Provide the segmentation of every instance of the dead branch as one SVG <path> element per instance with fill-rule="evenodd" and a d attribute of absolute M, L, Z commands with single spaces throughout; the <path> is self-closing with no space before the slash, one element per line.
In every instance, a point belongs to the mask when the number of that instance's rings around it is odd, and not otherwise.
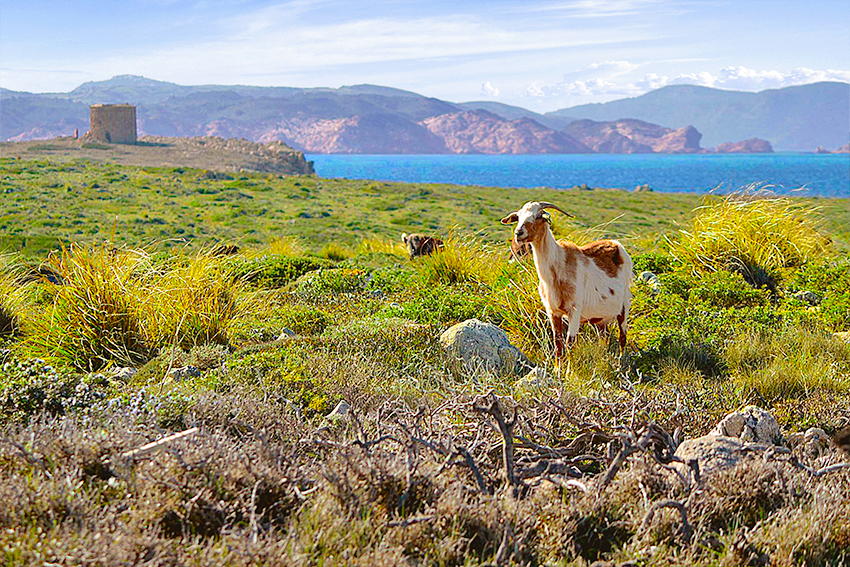
<path fill-rule="evenodd" d="M 517 475 L 522 479 L 528 479 L 544 475 L 551 474 L 579 478 L 582 476 L 582 472 L 571 463 L 562 459 L 556 459 L 552 460 L 539 460 L 532 466 L 519 468 Z"/>
<path fill-rule="evenodd" d="M 641 531 L 648 529 L 657 511 L 663 508 L 674 508 L 679 512 L 682 523 L 682 532 L 686 539 L 690 541 L 691 528 L 687 520 L 686 510 L 684 504 L 673 500 L 661 500 L 655 502 L 649 509 L 644 517 L 640 527 Z"/>
<path fill-rule="evenodd" d="M 424 515 L 422 516 L 416 516 L 399 520 L 390 521 L 387 523 L 388 527 L 400 527 L 405 528 L 408 526 L 416 524 L 435 520 L 437 515 Z"/>
<path fill-rule="evenodd" d="M 788 461 L 795 467 L 805 471 L 815 477 L 820 477 L 830 473 L 839 471 L 850 467 L 850 462 L 837 463 L 823 467 L 819 469 L 815 469 L 806 465 L 798 460 L 794 455 Z"/>
<path fill-rule="evenodd" d="M 514 466 L 514 446 L 513 433 L 517 420 L 517 412 L 515 408 L 513 417 L 509 420 L 504 417 L 500 403 L 494 393 L 489 394 L 490 401 L 489 405 L 483 406 L 473 402 L 473 409 L 480 413 L 485 413 L 489 415 L 495 420 L 503 439 L 502 447 L 503 449 L 503 460 L 505 471 L 507 485 L 515 490 L 520 485 L 520 481 L 516 477 Z"/>
<path fill-rule="evenodd" d="M 651 422 L 645 426 L 637 443 L 633 443 L 631 434 L 619 436 L 623 447 L 613 460 L 601 482 L 599 488 L 600 492 L 611 482 L 628 457 L 637 452 L 652 449 L 652 454 L 657 462 L 666 465 L 675 460 L 672 438 L 662 428 Z"/>
<path fill-rule="evenodd" d="M 479 486 L 481 493 L 487 494 L 488 492 L 486 484 L 469 451 L 464 447 L 457 447 L 456 451 L 462 458 L 463 456 L 466 465 L 473 473 Z"/>
<path fill-rule="evenodd" d="M 499 567 L 505 564 L 506 560 L 508 557 L 509 545 L 509 541 L 513 539 L 513 532 L 510 526 L 506 525 L 500 545 L 495 554 L 492 563 L 486 564 L 484 565 L 495 567 Z"/>
<path fill-rule="evenodd" d="M 252 543 L 256 544 L 257 541 L 259 528 L 256 516 L 256 503 L 257 491 L 263 479 L 258 479 L 254 484 L 251 495 L 250 508 L 250 519 L 249 523 L 252 534 Z"/>
<path fill-rule="evenodd" d="M 191 437 L 199 431 L 198 426 L 193 428 L 167 436 L 161 439 L 147 444 L 141 447 L 122 453 L 121 458 L 129 459 L 143 456 L 156 451 L 175 441 L 185 438 Z"/>

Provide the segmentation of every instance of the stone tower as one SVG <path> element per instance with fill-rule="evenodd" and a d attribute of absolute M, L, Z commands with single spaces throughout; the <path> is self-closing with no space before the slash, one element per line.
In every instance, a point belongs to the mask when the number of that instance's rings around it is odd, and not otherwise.
<path fill-rule="evenodd" d="M 90 107 L 90 130 L 87 137 L 92 140 L 101 142 L 112 143 L 134 144 L 137 142 L 136 111 L 135 106 L 128 104 L 95 104 Z"/>

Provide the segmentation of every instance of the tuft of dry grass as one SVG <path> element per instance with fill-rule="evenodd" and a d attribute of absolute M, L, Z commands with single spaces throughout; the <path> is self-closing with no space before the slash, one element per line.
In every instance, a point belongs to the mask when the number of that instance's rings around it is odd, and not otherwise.
<path fill-rule="evenodd" d="M 224 270 L 220 259 L 207 253 L 198 253 L 182 265 L 175 266 L 163 273 L 147 274 L 142 286 L 137 291 L 138 305 L 145 341 L 152 347 L 162 347 L 170 344 L 187 349 L 197 345 L 209 343 L 227 344 L 229 327 L 239 314 L 237 299 L 241 288 L 239 282 Z"/>
<path fill-rule="evenodd" d="M 672 256 L 690 265 L 697 273 L 729 269 L 740 272 L 750 281 L 757 279 L 759 270 L 765 270 L 772 273 L 781 268 L 800 266 L 806 262 L 830 254 L 832 247 L 830 239 L 823 234 L 817 208 L 801 204 L 789 198 L 778 197 L 753 190 L 724 196 L 706 195 L 703 206 L 696 209 L 690 230 L 683 230 L 677 239 L 669 241 Z"/>
<path fill-rule="evenodd" d="M 483 246 L 479 240 L 471 236 L 461 237 L 453 232 L 445 239 L 445 246 L 432 254 L 415 259 L 424 285 L 437 284 L 451 285 L 471 281 L 481 282 L 487 284 L 491 283 L 498 274 L 500 265 L 506 262 L 506 258 L 500 260 L 498 252 L 494 252 Z"/>
<path fill-rule="evenodd" d="M 408 255 L 406 247 L 402 242 L 374 237 L 369 237 L 362 240 L 358 247 L 358 253 L 365 254 L 374 253 L 389 254 L 394 256 L 405 257 Z"/>
<path fill-rule="evenodd" d="M 262 251 L 264 253 L 289 257 L 297 257 L 302 256 L 305 252 L 305 248 L 300 239 L 294 236 L 283 236 L 274 239 L 270 242 L 266 250 Z"/>
<path fill-rule="evenodd" d="M 48 257 L 48 265 L 62 280 L 42 282 L 53 302 L 42 311 L 34 310 L 24 322 L 26 334 L 22 344 L 24 350 L 51 360 L 57 360 L 81 370 L 95 370 L 113 361 L 127 365 L 134 365 L 146 359 L 149 349 L 145 343 L 136 298 L 132 292 L 136 271 L 147 258 L 146 254 L 136 251 L 114 250 L 104 245 L 91 249 L 74 245 Z"/>
<path fill-rule="evenodd" d="M 133 367 L 144 362 L 160 347 L 173 345 L 185 348 L 208 343 L 227 344 L 229 326 L 239 313 L 237 302 L 240 286 L 221 266 L 222 260 L 207 253 L 199 253 L 192 258 L 175 261 L 162 268 L 152 268 L 147 254 L 142 251 L 113 250 L 105 245 L 95 248 L 72 246 L 49 258 L 48 264 L 58 277 L 40 283 L 49 300 L 44 308 L 30 303 L 21 322 L 25 335 L 19 347 L 27 353 L 81 370 L 96 370 L 111 363 Z"/>
<path fill-rule="evenodd" d="M 735 382 L 739 387 L 757 390 L 765 399 L 772 400 L 787 397 L 806 395 L 815 390 L 838 391 L 850 391 L 850 351 L 845 344 L 828 334 L 813 332 L 804 328 L 790 327 L 775 333 L 745 331 L 728 345 L 723 354 L 724 361 L 728 366 Z"/>

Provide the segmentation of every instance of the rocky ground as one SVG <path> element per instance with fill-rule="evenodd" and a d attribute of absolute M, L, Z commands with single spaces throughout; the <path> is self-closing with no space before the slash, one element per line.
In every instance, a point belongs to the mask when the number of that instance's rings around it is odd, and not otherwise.
<path fill-rule="evenodd" d="M 274 173 L 288 175 L 315 174 L 312 163 L 306 160 L 302 152 L 294 150 L 281 142 L 257 143 L 242 139 L 213 137 L 180 138 L 153 136 L 143 136 L 136 145 L 95 143 L 69 137 L 23 142 L 3 142 L 2 147 L 2 156 L 28 159 L 47 157 L 52 161 L 63 161 L 77 159 L 86 159 L 123 165 L 181 167 L 234 172 L 242 171 Z"/>

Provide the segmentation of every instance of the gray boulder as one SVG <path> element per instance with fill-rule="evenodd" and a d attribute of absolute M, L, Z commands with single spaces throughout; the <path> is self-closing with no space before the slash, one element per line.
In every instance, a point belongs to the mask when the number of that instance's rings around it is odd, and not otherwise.
<path fill-rule="evenodd" d="M 700 437 L 683 441 L 675 451 L 675 455 L 685 463 L 676 463 L 677 468 L 685 474 L 688 469 L 687 463 L 693 460 L 698 461 L 700 474 L 708 474 L 734 466 L 741 459 L 744 444 L 739 438 L 711 434 Z"/>
<path fill-rule="evenodd" d="M 460 371 L 469 372 L 484 371 L 501 375 L 512 374 L 522 374 L 532 369 L 533 365 L 518 348 L 511 344 L 505 332 L 496 326 L 476 319 L 470 319 L 452 326 L 440 335 L 440 343 L 456 360 Z"/>
<path fill-rule="evenodd" d="M 780 445 L 784 444 L 784 440 L 777 422 L 769 412 L 756 406 L 748 406 L 743 409 L 729 414 L 717 424 L 712 434 L 738 438 L 747 443 L 754 443 Z"/>
<path fill-rule="evenodd" d="M 121 367 L 113 369 L 112 373 L 112 377 L 119 380 L 126 382 L 132 379 L 138 372 L 137 368 L 129 367 Z"/>

